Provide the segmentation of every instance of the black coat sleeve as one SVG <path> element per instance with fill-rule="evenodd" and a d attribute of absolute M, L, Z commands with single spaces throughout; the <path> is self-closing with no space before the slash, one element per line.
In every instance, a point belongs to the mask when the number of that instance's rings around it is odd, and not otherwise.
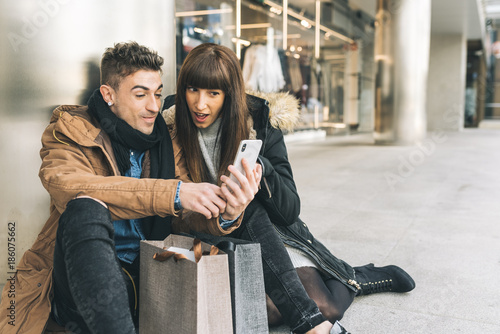
<path fill-rule="evenodd" d="M 286 226 L 293 224 L 299 216 L 300 210 L 300 200 L 293 177 L 291 166 L 288 160 L 288 156 L 282 132 L 268 125 L 264 136 L 258 134 L 264 141 L 265 145 L 259 157 L 259 160 L 263 168 L 263 174 L 261 182 L 261 188 L 257 194 L 257 197 L 265 207 L 271 220 L 274 224 Z"/>

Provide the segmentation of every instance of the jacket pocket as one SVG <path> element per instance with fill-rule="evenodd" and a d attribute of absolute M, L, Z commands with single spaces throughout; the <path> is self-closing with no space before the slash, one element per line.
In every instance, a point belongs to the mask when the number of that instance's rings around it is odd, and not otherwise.
<path fill-rule="evenodd" d="M 9 290 L 12 293 L 2 296 L 2 302 L 6 296 L 10 305 L 14 305 L 14 309 L 12 313 L 14 322 L 7 327 L 15 327 L 20 332 L 28 331 L 30 333 L 42 333 L 45 327 L 50 314 L 50 302 L 52 286 L 52 267 L 46 268 L 36 268 L 29 265 L 36 262 L 39 254 L 27 251 L 21 262 L 26 265 L 19 265 L 16 273 L 8 284 L 11 285 Z M 2 306 L 2 314 L 5 308 Z"/>

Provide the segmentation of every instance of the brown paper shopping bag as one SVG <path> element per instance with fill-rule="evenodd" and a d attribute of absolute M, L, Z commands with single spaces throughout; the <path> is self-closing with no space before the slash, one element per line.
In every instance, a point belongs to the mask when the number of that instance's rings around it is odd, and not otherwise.
<path fill-rule="evenodd" d="M 220 252 L 214 247 L 193 238 L 176 235 L 170 235 L 163 241 L 141 241 L 140 288 L 140 303 L 139 328 L 141 334 L 175 333 L 180 334 L 233 334 L 228 258 L 226 254 Z M 194 262 L 179 252 L 169 252 L 165 250 L 171 247 L 175 247 L 194 251 Z"/>

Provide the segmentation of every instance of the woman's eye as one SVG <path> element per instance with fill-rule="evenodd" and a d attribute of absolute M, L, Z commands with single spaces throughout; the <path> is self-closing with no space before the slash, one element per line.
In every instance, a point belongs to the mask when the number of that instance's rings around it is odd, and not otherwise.
<path fill-rule="evenodd" d="M 193 92 L 197 90 L 195 87 L 189 86 L 186 88 L 190 91 L 194 91 Z"/>
<path fill-rule="evenodd" d="M 144 94 L 140 94 L 136 95 L 137 98 L 141 98 L 145 96 Z"/>

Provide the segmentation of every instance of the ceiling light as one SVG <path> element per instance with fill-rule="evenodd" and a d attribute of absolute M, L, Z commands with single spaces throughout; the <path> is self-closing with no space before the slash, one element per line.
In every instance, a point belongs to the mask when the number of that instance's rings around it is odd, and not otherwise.
<path fill-rule="evenodd" d="M 206 30 L 198 27 L 195 27 L 194 30 L 194 32 L 201 34 L 205 34 L 206 32 Z"/>
<path fill-rule="evenodd" d="M 272 6 L 271 6 L 269 10 L 273 13 L 279 15 L 282 13 L 282 10 L 276 7 Z"/>
<path fill-rule="evenodd" d="M 250 46 L 251 42 L 250 41 L 236 38 L 233 37 L 232 40 L 233 43 L 237 44 L 238 42 L 242 45 L 246 46 Z"/>
<path fill-rule="evenodd" d="M 204 10 L 194 11 L 178 12 L 174 15 L 177 17 L 199 16 L 206 15 L 217 14 L 232 13 L 234 9 L 230 8 L 227 8 L 223 9 Z"/>
<path fill-rule="evenodd" d="M 328 28 L 323 25 L 320 25 L 320 30 L 323 30 L 324 32 L 328 32 L 333 36 L 351 44 L 354 43 L 354 40 L 346 36 L 332 30 Z M 303 14 L 296 13 L 292 10 L 288 8 L 288 15 L 297 19 L 305 21 L 309 23 L 311 27 L 315 23 L 303 16 Z M 280 5 L 272 1 L 268 0 L 263 0 L 263 3 L 270 6 L 275 6 L 279 8 L 283 8 Z"/>
<path fill-rule="evenodd" d="M 267 28 L 272 27 L 272 24 L 270 23 L 257 23 L 253 24 L 242 24 L 241 27 L 242 30 L 247 29 L 252 29 Z M 235 29 L 235 25 L 229 25 L 225 27 L 225 29 L 230 30 L 231 30 Z"/>
<path fill-rule="evenodd" d="M 309 22 L 305 20 L 301 20 L 301 25 L 309 29 L 309 28 L 313 27 L 312 26 Z"/>

